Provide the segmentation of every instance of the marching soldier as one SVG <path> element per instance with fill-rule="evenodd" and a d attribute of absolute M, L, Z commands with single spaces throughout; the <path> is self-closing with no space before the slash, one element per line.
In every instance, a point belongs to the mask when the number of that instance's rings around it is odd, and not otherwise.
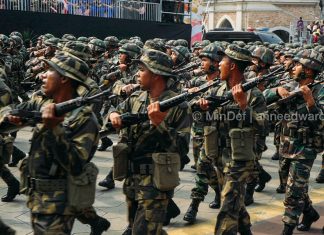
<path fill-rule="evenodd" d="M 319 215 L 313 207 L 308 194 L 308 187 L 310 172 L 317 154 L 323 151 L 322 132 L 323 134 L 323 120 L 316 118 L 316 115 L 322 114 L 324 101 L 323 85 L 319 84 L 311 89 L 306 85 L 313 83 L 316 76 L 323 68 L 323 56 L 314 50 L 303 49 L 294 57 L 295 65 L 292 72 L 294 80 L 299 83 L 298 88 L 302 96 L 298 96 L 284 104 L 279 111 L 285 114 L 290 114 L 289 118 L 282 120 L 280 142 L 280 152 L 285 160 L 290 162 L 288 180 L 286 188 L 286 194 L 284 202 L 285 210 L 283 217 L 284 227 L 282 235 L 291 235 L 298 224 L 297 229 L 301 231 L 308 231 L 312 223 L 319 219 Z M 275 100 L 281 97 L 283 98 L 291 96 L 288 87 L 280 87 L 268 92 L 266 98 L 269 100 Z M 303 219 L 298 226 L 299 217 L 303 212 Z"/>
<path fill-rule="evenodd" d="M 120 115 L 127 112 L 134 113 L 139 113 L 148 110 L 149 121 L 133 125 L 126 129 L 121 131 L 119 144 L 113 148 L 114 156 L 114 176 L 124 176 L 125 170 L 127 171 L 123 187 L 126 198 L 128 209 L 129 228 L 126 234 L 130 234 L 131 230 L 133 235 L 142 234 L 165 234 L 162 228 L 167 211 L 168 202 L 173 197 L 174 189 L 178 184 L 178 172 L 180 168 L 180 156 L 188 153 L 189 146 L 190 128 L 190 116 L 187 104 L 184 103 L 165 112 L 161 112 L 159 106 L 159 101 L 172 97 L 176 94 L 166 87 L 168 77 L 172 76 L 172 62 L 170 57 L 165 53 L 155 50 L 146 50 L 138 62 L 139 64 L 138 81 L 143 91 L 139 91 L 134 93 L 116 108 L 118 109 L 110 113 L 109 118 L 115 128 L 119 128 L 123 125 Z M 169 169 L 164 172 L 165 166 Z"/>

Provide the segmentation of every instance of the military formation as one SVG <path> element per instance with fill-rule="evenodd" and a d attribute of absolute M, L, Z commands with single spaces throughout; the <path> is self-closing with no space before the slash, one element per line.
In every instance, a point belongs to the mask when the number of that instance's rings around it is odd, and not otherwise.
<path fill-rule="evenodd" d="M 199 205 L 204 200 L 210 185 L 215 195 L 208 207 L 219 210 L 214 231 L 215 235 L 252 234 L 250 217 L 246 207 L 254 203 L 253 194 L 264 190 L 272 176 L 261 166 L 262 153 L 267 150 L 266 139 L 270 132 L 274 132 L 274 144 L 276 150 L 271 160 L 278 160 L 280 184 L 275 192 L 285 194 L 282 235 L 292 235 L 294 230 L 307 231 L 320 216 L 314 207 L 308 193 L 309 178 L 314 161 L 319 156 L 322 160 L 322 168 L 316 179 L 317 183 L 324 183 L 324 156 L 323 152 L 324 130 L 324 91 L 323 86 L 324 46 L 316 45 L 254 43 L 215 41 L 196 42 L 190 47 L 187 41 L 182 39 L 170 40 L 156 38 L 143 42 L 138 36 L 120 40 L 114 36 L 109 36 L 102 40 L 95 37 L 76 37 L 67 33 L 60 38 L 48 33 L 38 37 L 36 45 L 25 46 L 22 35 L 17 31 L 7 36 L 0 33 L 0 175 L 8 187 L 7 194 L 0 199 L 4 202 L 12 202 L 18 194 L 26 194 L 31 216 L 31 225 L 35 234 L 71 234 L 75 219 L 91 226 L 91 235 L 98 235 L 109 229 L 110 222 L 97 214 L 93 207 L 98 169 L 92 161 L 96 151 L 105 151 L 112 146 L 113 154 L 113 166 L 98 186 L 112 190 L 115 186 L 115 180 L 123 181 L 123 192 L 126 200 L 128 226 L 122 235 L 139 234 L 167 234 L 163 227 L 180 214 L 180 210 L 173 200 L 174 190 L 181 183 L 179 173 L 192 157 L 195 180 L 190 196 L 191 202 L 182 220 L 191 225 L 197 221 Z M 15 146 L 15 139 L 19 130 L 26 126 L 34 126 L 28 155 Z M 15 234 L 14 230 L 0 221 L 0 234 Z M 19 164 L 21 179 L 16 179 L 7 166 L 15 167 Z M 118 133 L 118 142 L 113 145 L 109 135 Z M 193 156 L 188 156 L 190 140 L 193 147 Z"/>

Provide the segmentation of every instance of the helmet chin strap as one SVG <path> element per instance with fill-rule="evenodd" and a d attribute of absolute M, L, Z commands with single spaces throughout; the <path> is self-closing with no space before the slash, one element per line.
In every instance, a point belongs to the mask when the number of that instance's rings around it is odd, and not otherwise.
<path fill-rule="evenodd" d="M 302 71 L 300 74 L 300 75 L 294 80 L 298 82 L 306 79 L 306 75 L 304 67 Z"/>

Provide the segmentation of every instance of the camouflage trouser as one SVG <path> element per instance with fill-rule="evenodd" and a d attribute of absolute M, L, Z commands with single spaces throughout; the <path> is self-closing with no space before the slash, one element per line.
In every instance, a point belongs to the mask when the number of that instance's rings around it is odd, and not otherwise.
<path fill-rule="evenodd" d="M 288 184 L 287 183 L 289 172 L 289 170 L 291 165 L 292 159 L 281 157 L 279 159 L 279 171 L 280 184 L 284 185 Z"/>
<path fill-rule="evenodd" d="M 133 227 L 132 232 L 133 235 L 139 235 L 143 234 L 152 235 L 157 235 L 168 234 L 162 229 L 165 218 L 169 199 L 160 199 L 158 200 L 138 200 L 138 208 L 136 213 Z"/>
<path fill-rule="evenodd" d="M 206 157 L 204 153 L 204 149 L 201 149 L 201 153 L 199 156 L 197 164 L 197 170 L 195 178 L 195 186 L 192 190 L 191 197 L 193 199 L 199 199 L 197 200 L 203 201 L 208 192 L 208 185 L 215 190 L 219 190 L 221 187 L 220 183 L 218 180 L 218 176 L 217 171 L 214 166 L 214 162 L 213 160 Z"/>
<path fill-rule="evenodd" d="M 85 208 L 81 210 L 76 212 L 76 219 L 80 221 L 81 223 L 86 224 L 90 224 L 90 225 L 95 222 L 98 217 L 99 217 L 96 212 L 93 206 L 90 207 L 86 208 Z"/>
<path fill-rule="evenodd" d="M 304 159 L 296 160 L 292 159 L 290 166 L 285 198 L 284 201 L 285 210 L 284 215 L 282 220 L 285 224 L 296 225 L 298 224 L 300 215 L 305 211 L 309 211 L 312 204 L 308 194 L 308 187 L 310 172 L 314 162 L 314 159 Z"/>
<path fill-rule="evenodd" d="M 192 140 L 193 152 L 194 162 L 197 167 L 197 165 L 198 159 L 200 155 L 200 151 L 203 145 L 203 138 L 204 136 L 202 127 L 198 126 L 199 124 L 194 123 L 192 127 L 191 133 L 192 135 Z"/>
<path fill-rule="evenodd" d="M 251 170 L 249 177 L 247 179 L 247 183 L 249 183 L 258 182 L 259 178 L 259 174 L 261 170 L 262 167 L 257 159 L 254 161 L 254 165 L 253 170 Z"/>
<path fill-rule="evenodd" d="M 34 231 L 34 235 L 67 235 L 71 234 L 72 229 L 75 217 L 70 215 L 59 215 L 55 214 L 51 215 L 43 214 L 36 214 L 32 213 L 31 216 L 32 227 Z"/>
<path fill-rule="evenodd" d="M 245 190 L 246 182 L 250 174 L 254 167 L 254 161 L 231 161 L 225 173 L 225 183 L 222 192 L 222 201 L 220 211 L 217 218 L 215 229 L 215 234 L 218 235 L 236 235 L 239 231 L 245 230 L 251 226 L 250 217 L 246 209 L 244 204 Z"/>
<path fill-rule="evenodd" d="M 144 175 L 132 174 L 132 176 L 125 179 L 123 187 L 123 191 L 126 196 L 126 200 L 128 209 L 128 214 L 129 226 L 132 227 L 133 234 L 147 234 L 151 235 L 158 234 L 166 234 L 166 232 L 162 229 L 165 218 L 167 212 L 167 208 L 169 199 L 173 197 L 173 190 L 164 192 L 157 189 L 153 184 L 152 175 Z"/>

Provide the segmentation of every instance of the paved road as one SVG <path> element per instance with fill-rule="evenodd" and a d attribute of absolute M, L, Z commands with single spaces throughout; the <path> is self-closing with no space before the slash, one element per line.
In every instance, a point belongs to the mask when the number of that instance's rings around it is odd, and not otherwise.
<path fill-rule="evenodd" d="M 282 201 L 284 196 L 281 194 L 276 194 L 275 189 L 279 183 L 277 171 L 278 171 L 278 161 L 272 161 L 270 158 L 274 150 L 271 136 L 267 141 L 269 149 L 265 153 L 261 162 L 267 171 L 272 175 L 273 179 L 266 187 L 264 191 L 260 193 L 255 193 L 255 203 L 248 208 L 253 224 L 252 230 L 254 235 L 279 234 L 282 229 L 281 216 L 283 212 L 283 206 Z M 199 208 L 197 224 L 191 225 L 187 225 L 182 219 L 190 203 L 190 191 L 194 183 L 194 173 L 189 164 L 180 174 L 181 180 L 181 185 L 176 188 L 175 196 L 174 200 L 181 209 L 181 215 L 174 219 L 166 229 L 170 235 L 198 235 L 213 234 L 214 226 L 218 210 L 210 209 L 207 205 L 213 200 L 214 194 L 212 191 L 206 198 Z M 106 234 L 116 235 L 121 234 L 127 224 L 126 217 L 126 207 L 124 197 L 121 189 L 122 183 L 117 181 L 115 190 L 108 191 L 98 187 L 96 193 L 96 198 L 95 207 L 99 215 L 103 216 L 111 221 L 111 227 Z M 18 235 L 32 234 L 30 223 L 30 214 L 25 205 L 25 196 L 17 196 L 16 201 L 9 203 L 0 202 L 0 215 L 5 222 L 10 225 L 16 230 Z M 309 232 L 302 233 L 297 231 L 296 234 L 321 234 L 321 229 L 324 224 L 324 185 L 317 184 L 314 180 L 319 172 L 321 160 L 319 156 L 315 163 L 311 174 L 310 187 L 310 194 L 315 206 L 319 211 L 321 215 L 320 220 L 314 224 L 313 229 Z M 102 180 L 112 165 L 112 152 L 109 150 L 105 152 L 97 152 L 95 156 L 94 161 L 100 169 L 98 180 Z M 26 128 L 18 133 L 16 141 L 17 146 L 27 152 L 29 148 L 29 140 L 31 136 L 31 128 Z M 76 221 L 72 234 L 89 234 L 91 228 Z M 0 185 L 0 195 L 4 195 L 7 189 L 5 184 L 1 180 Z M 11 168 L 14 174 L 18 177 L 19 173 L 17 168 Z M 113 141 L 116 142 L 118 136 L 112 136 Z"/>

